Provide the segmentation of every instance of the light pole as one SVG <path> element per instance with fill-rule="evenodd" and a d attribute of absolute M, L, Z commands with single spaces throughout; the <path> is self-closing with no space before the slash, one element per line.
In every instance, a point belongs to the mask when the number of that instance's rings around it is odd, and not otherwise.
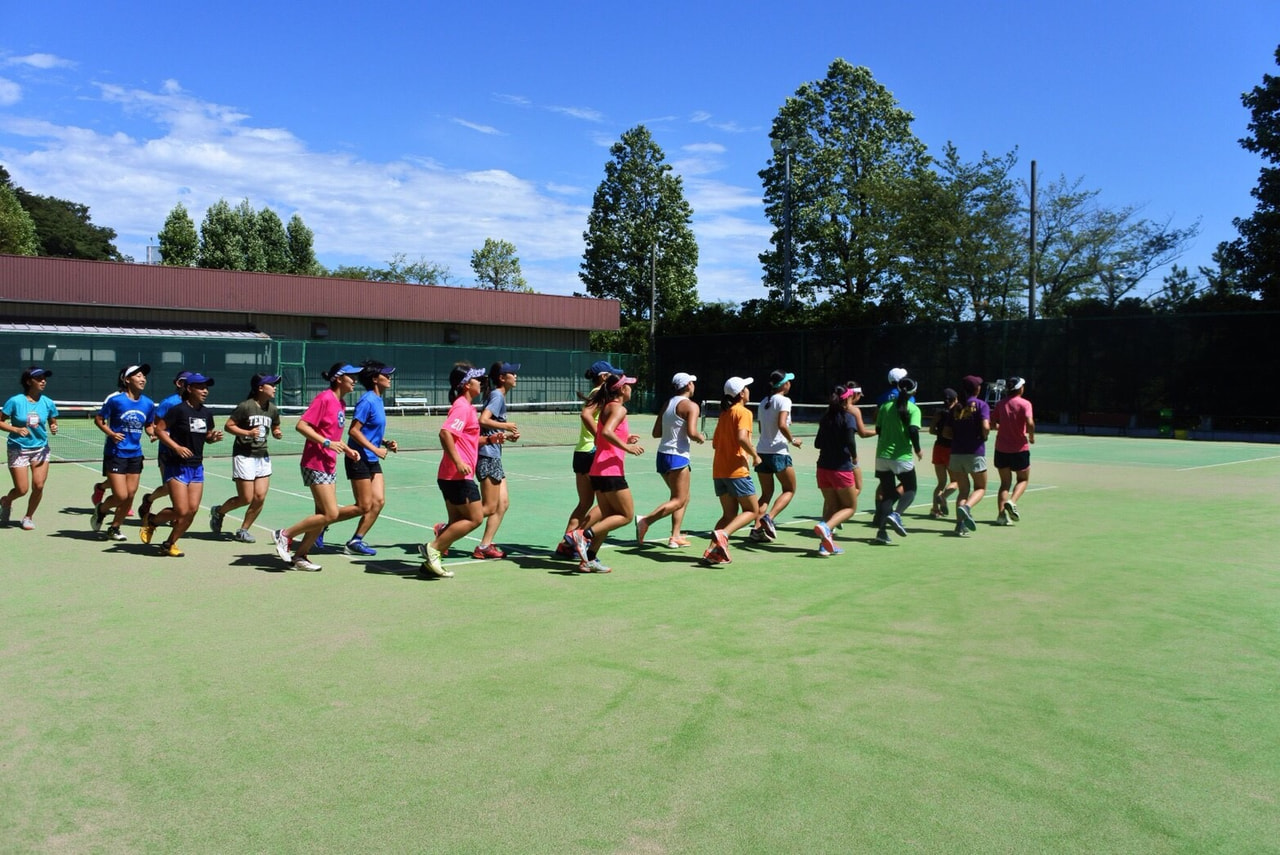
<path fill-rule="evenodd" d="M 784 157 L 784 200 L 783 223 L 784 240 L 783 257 L 783 306 L 789 309 L 792 299 L 792 245 L 791 222 L 791 140 L 774 138 L 771 143 L 776 156 L 780 154 Z"/>

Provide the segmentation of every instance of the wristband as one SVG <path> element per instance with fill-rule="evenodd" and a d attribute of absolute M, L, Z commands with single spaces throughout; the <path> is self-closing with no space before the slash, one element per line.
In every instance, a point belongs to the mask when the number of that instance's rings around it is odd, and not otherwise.
<path fill-rule="evenodd" d="M 328 449 L 331 447 L 331 440 L 330 440 L 326 438 L 323 442 L 323 448 Z"/>

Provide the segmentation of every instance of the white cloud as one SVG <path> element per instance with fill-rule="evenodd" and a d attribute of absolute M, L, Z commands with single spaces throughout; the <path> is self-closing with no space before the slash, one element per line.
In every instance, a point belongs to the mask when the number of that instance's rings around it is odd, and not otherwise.
<path fill-rule="evenodd" d="M 22 91 L 20 85 L 15 82 L 5 78 L 0 78 L 0 106 L 10 106 L 19 102 L 22 98 Z"/>
<path fill-rule="evenodd" d="M 724 122 L 713 122 L 709 123 L 711 127 L 729 133 L 744 133 L 749 132 L 750 128 L 742 126 L 735 122 L 730 121 Z"/>
<path fill-rule="evenodd" d="M 689 120 L 692 123 L 701 123 L 706 122 L 711 118 L 712 114 L 706 111 L 696 111 L 691 116 Z"/>
<path fill-rule="evenodd" d="M 35 53 L 27 55 L 7 58 L 6 63 L 11 65 L 20 64 L 42 69 L 49 69 L 63 67 L 74 67 L 75 63 L 70 60 L 64 59 L 52 54 L 42 53 Z"/>
<path fill-rule="evenodd" d="M 513 94 L 495 93 L 493 96 L 495 100 L 504 103 L 517 106 L 531 106 L 532 102 L 527 97 Z"/>
<path fill-rule="evenodd" d="M 479 124 L 455 117 L 451 121 L 459 125 L 483 134 L 505 136 L 505 134 L 492 126 Z"/>
<path fill-rule="evenodd" d="M 604 114 L 600 111 L 589 108 L 556 106 L 551 106 L 546 109 L 551 111 L 587 121 L 594 122 L 602 122 L 604 119 Z"/>
<path fill-rule="evenodd" d="M 727 148 L 723 144 L 709 142 L 703 143 L 695 143 L 683 146 L 681 150 L 694 153 L 721 154 L 726 152 Z"/>

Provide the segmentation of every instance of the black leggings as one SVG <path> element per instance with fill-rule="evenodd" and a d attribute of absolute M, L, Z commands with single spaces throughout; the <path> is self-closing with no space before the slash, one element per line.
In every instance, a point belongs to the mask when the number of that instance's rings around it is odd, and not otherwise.
<path fill-rule="evenodd" d="M 888 516 L 894 509 L 895 501 L 899 513 L 910 507 L 914 500 L 917 490 L 917 474 L 914 468 L 898 474 L 889 471 L 879 470 L 875 473 L 879 483 L 879 497 L 875 522 L 882 530 L 886 524 Z M 904 491 L 900 499 L 897 494 L 897 485 L 900 481 Z"/>

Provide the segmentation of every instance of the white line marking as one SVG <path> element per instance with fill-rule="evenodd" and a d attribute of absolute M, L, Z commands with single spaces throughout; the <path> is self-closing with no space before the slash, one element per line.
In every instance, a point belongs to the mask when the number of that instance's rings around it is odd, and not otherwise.
<path fill-rule="evenodd" d="M 1177 469 L 1176 471 L 1181 472 L 1189 471 L 1248 463 L 1280 459 L 1280 455 L 1274 455 L 1265 457 L 1234 461 L 1191 467 Z"/>

